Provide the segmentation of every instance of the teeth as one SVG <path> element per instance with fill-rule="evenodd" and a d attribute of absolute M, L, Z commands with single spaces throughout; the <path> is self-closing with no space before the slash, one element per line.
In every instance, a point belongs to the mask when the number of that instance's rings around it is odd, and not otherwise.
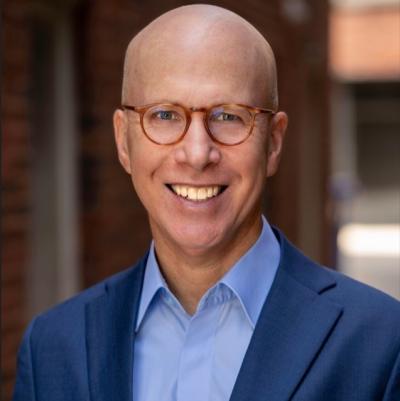
<path fill-rule="evenodd" d="M 207 198 L 207 189 L 205 188 L 200 188 L 197 192 L 197 199 L 199 200 L 203 200 Z"/>
<path fill-rule="evenodd" d="M 187 197 L 192 200 L 197 200 L 197 190 L 198 189 L 190 187 L 192 188 L 188 188 L 188 195 Z"/>
<path fill-rule="evenodd" d="M 219 194 L 222 188 L 221 186 L 203 187 L 193 187 L 181 185 L 171 185 L 172 189 L 177 195 L 188 199 L 194 201 L 200 201 L 208 199 L 213 197 Z"/>

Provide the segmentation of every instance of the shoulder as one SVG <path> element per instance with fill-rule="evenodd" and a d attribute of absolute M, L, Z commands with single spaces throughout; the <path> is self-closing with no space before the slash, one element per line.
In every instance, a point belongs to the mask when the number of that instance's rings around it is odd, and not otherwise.
<path fill-rule="evenodd" d="M 362 321 L 365 323 L 388 325 L 396 328 L 400 340 L 400 333 L 400 302 L 394 298 L 377 289 L 353 279 L 339 272 L 320 265 L 307 257 L 287 240 L 280 231 L 274 230 L 277 236 L 281 245 L 281 268 L 285 270 L 292 278 L 320 296 L 342 307 L 345 314 L 355 321 Z"/>
<path fill-rule="evenodd" d="M 45 338 L 54 335 L 66 337 L 73 335 L 84 330 L 85 322 L 85 310 L 87 305 L 111 291 L 118 291 L 119 288 L 141 280 L 146 258 L 145 256 L 136 264 L 88 288 L 69 299 L 55 306 L 35 317 L 32 321 L 27 331 L 31 335 L 33 332 L 36 338 Z M 135 288 L 140 287 L 134 285 Z"/>
<path fill-rule="evenodd" d="M 387 381 L 391 371 L 395 369 L 396 359 L 400 357 L 400 302 L 388 295 L 378 290 L 335 271 L 319 265 L 305 256 L 286 239 L 280 233 L 278 238 L 281 245 L 281 263 L 278 272 L 280 282 L 290 281 L 290 285 L 281 284 L 283 288 L 290 288 L 291 292 L 285 290 L 285 297 L 295 298 L 296 294 L 307 294 L 308 306 L 318 303 L 338 311 L 337 319 L 329 335 L 329 340 L 325 349 L 326 354 L 332 356 L 344 366 L 352 359 L 354 368 L 351 374 L 364 374 L 373 376 L 373 371 L 379 382 Z"/>
<path fill-rule="evenodd" d="M 336 299 L 344 301 L 351 300 L 357 307 L 361 304 L 366 307 L 371 311 L 378 309 L 385 308 L 388 312 L 391 311 L 400 313 L 400 301 L 385 293 L 375 288 L 351 278 L 342 273 L 323 266 L 318 267 L 328 274 L 329 274 L 335 279 L 336 285 L 332 292 Z"/>
<path fill-rule="evenodd" d="M 325 267 L 319 266 L 318 268 L 332 276 L 336 282 L 336 285 L 324 295 L 329 299 L 343 306 L 350 319 L 353 319 L 353 323 L 360 322 L 367 328 L 383 331 L 388 335 L 392 334 L 400 339 L 400 301 L 377 289 L 346 276 L 342 273 L 330 270 Z"/>

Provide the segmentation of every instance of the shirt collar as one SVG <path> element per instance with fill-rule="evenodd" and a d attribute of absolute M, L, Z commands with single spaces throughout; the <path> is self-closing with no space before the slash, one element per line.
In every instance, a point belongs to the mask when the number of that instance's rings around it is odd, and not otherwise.
<path fill-rule="evenodd" d="M 251 325 L 254 328 L 263 305 L 270 289 L 278 267 L 280 259 L 280 247 L 278 241 L 273 233 L 271 228 L 264 216 L 262 216 L 263 225 L 260 236 L 250 249 L 241 257 L 225 275 L 213 288 L 222 284 L 228 287 L 236 296 L 240 302 L 245 313 Z M 154 243 L 152 241 L 146 267 L 136 327 L 137 332 L 146 312 L 155 296 L 161 288 L 169 291 L 166 283 L 161 274 L 155 254 Z"/>
<path fill-rule="evenodd" d="M 136 333 L 139 327 L 148 308 L 152 300 L 155 296 L 158 291 L 163 288 L 167 288 L 167 284 L 161 274 L 156 257 L 155 253 L 154 244 L 152 240 L 147 261 L 146 266 L 141 297 L 136 326 Z"/>
<path fill-rule="evenodd" d="M 253 328 L 254 328 L 262 308 L 270 289 L 280 262 L 280 245 L 265 217 L 262 215 L 263 224 L 262 231 L 258 239 L 254 244 L 234 265 L 220 281 L 233 291 L 239 300 Z"/>

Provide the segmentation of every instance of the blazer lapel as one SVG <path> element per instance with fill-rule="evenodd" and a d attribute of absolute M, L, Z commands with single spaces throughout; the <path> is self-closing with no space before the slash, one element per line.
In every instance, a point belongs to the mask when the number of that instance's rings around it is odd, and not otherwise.
<path fill-rule="evenodd" d="M 89 387 L 91 401 L 127 401 L 132 399 L 132 383 L 133 349 L 135 332 L 134 328 L 140 296 L 146 257 L 137 264 L 137 266 L 127 273 L 123 273 L 120 277 L 106 282 L 104 293 L 86 305 L 86 340 Z"/>
<path fill-rule="evenodd" d="M 298 252 L 282 237 L 281 263 L 272 287 L 259 318 L 231 396 L 231 401 L 258 401 L 262 400 L 275 401 L 285 401 L 289 400 L 329 336 L 341 315 L 342 308 L 319 294 L 336 284 L 331 275 L 320 267 L 312 266 L 313 263 Z"/>

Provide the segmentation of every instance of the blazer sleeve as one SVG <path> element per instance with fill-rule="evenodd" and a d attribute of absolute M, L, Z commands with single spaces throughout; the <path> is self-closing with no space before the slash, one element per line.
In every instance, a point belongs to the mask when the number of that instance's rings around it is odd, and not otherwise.
<path fill-rule="evenodd" d="M 31 347 L 31 335 L 35 321 L 32 321 L 25 333 L 19 351 L 17 361 L 17 376 L 15 385 L 13 398 L 12 401 L 37 401 L 35 394 L 35 389 L 33 367 Z"/>
<path fill-rule="evenodd" d="M 395 401 L 400 400 L 400 350 L 399 352 L 390 376 L 383 399 L 383 401 Z"/>

